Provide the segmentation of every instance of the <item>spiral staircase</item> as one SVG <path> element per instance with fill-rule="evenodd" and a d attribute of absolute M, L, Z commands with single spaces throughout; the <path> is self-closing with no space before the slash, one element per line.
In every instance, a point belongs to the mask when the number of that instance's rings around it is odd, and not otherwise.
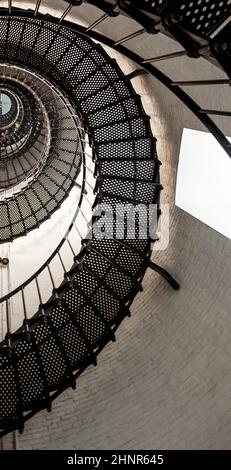
<path fill-rule="evenodd" d="M 186 86 L 230 85 L 230 59 L 231 49 L 229 16 L 231 12 L 231 1 L 196 0 L 191 2 L 122 0 L 118 1 L 61 1 L 63 9 L 59 16 L 41 13 L 41 0 L 20 9 L 10 1 L 0 11 L 0 93 L 11 100 L 11 109 L 0 116 L 1 140 L 0 163 L 0 229 L 1 243 L 10 242 L 36 228 L 56 211 L 67 197 L 73 186 L 79 186 L 80 193 L 75 218 L 67 233 L 45 264 L 24 283 L 1 299 L 2 313 L 6 321 L 5 337 L 0 347 L 2 392 L 0 415 L 1 437 L 13 430 L 23 431 L 24 423 L 44 407 L 50 412 L 53 400 L 68 387 L 75 388 L 75 381 L 90 364 L 97 365 L 97 356 L 108 342 L 115 340 L 115 332 L 124 318 L 130 315 L 130 307 L 137 293 L 142 290 L 142 279 L 148 267 L 155 269 L 177 288 L 177 284 L 166 271 L 150 261 L 151 245 L 156 237 L 129 237 L 129 212 L 124 219 L 123 205 L 142 206 L 144 214 L 151 203 L 157 206 L 157 220 L 160 214 L 160 162 L 157 157 L 156 142 L 140 98 L 135 92 L 131 82 L 136 76 L 147 73 L 156 78 L 175 94 L 196 116 L 216 138 L 227 154 L 231 156 L 230 143 L 210 115 L 230 116 L 230 112 L 213 109 L 203 109 L 182 89 Z M 199 80 L 192 82 L 174 82 L 152 63 L 185 55 L 193 60 L 201 58 L 216 65 L 226 72 L 227 79 Z M 147 32 L 153 37 L 159 32 L 178 41 L 182 49 L 176 52 L 147 59 L 123 45 Z M 135 20 L 138 30 L 116 41 L 96 30 L 109 16 L 118 20 L 120 14 Z M 109 46 L 133 61 L 138 67 L 130 74 L 126 76 L 99 43 Z M 83 26 L 67 19 L 72 10 L 78 11 L 85 4 L 97 11 L 98 17 L 91 25 Z M 90 205 L 94 211 L 91 220 L 86 220 L 86 231 L 82 233 L 78 217 L 84 217 L 84 203 L 91 188 L 92 194 Z M 40 276 L 45 270 L 48 274 L 52 288 L 50 298 L 42 299 Z M 59 260 L 64 276 L 62 283 L 56 286 L 51 262 L 56 256 Z M 13 332 L 11 305 L 17 296 L 17 314 L 22 320 L 22 326 Z M 37 312 L 30 312 L 26 304 L 33 287 L 39 300 Z M 73 255 L 73 265 L 67 269 L 60 250 L 65 243 Z M 81 249 L 76 251 L 70 238 L 75 236 L 81 240 Z M 97 210 L 101 205 L 111 209 L 117 220 L 106 210 L 99 216 Z M 92 159 L 85 148 L 88 143 L 92 150 Z M 124 234 L 123 239 L 115 236 L 118 229 Z M 142 223 L 139 219 L 136 223 L 137 234 Z"/>

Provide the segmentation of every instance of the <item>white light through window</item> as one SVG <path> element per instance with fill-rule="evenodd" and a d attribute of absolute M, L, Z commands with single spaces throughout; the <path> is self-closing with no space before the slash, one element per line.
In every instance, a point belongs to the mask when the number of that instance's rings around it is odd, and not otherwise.
<path fill-rule="evenodd" d="M 182 137 L 177 178 L 176 197 L 176 205 L 198 219 L 222 234 L 231 239 L 231 160 L 212 135 L 206 132 L 189 129 L 184 129 Z"/>

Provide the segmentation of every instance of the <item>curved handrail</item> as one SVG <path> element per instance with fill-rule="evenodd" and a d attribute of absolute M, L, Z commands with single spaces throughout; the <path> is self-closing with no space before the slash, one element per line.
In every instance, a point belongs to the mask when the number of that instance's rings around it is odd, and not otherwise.
<path fill-rule="evenodd" d="M 76 175 L 79 170 L 82 153 L 80 148 L 81 144 L 82 133 L 85 131 L 84 126 L 79 125 L 79 115 L 77 116 L 75 109 L 65 93 L 60 93 L 60 91 L 55 89 L 54 85 L 51 84 L 38 73 L 38 77 L 42 82 L 41 90 L 42 94 L 40 92 L 40 88 L 38 93 L 42 100 L 45 96 L 44 103 L 48 110 L 51 106 L 51 115 L 50 115 L 52 131 L 56 137 L 56 132 L 57 130 L 55 126 L 59 125 L 59 131 L 66 133 L 66 125 L 60 124 L 60 118 L 57 122 L 57 116 L 53 117 L 53 102 L 57 103 L 57 98 L 60 103 L 58 106 L 60 111 L 64 110 L 65 115 L 63 115 L 63 119 L 66 119 L 67 112 L 74 128 L 79 132 L 79 139 L 77 139 L 79 148 L 72 148 L 73 166 Z M 6 201 L 2 201 L 5 207 L 6 206 L 10 198 L 13 198 L 12 205 L 14 204 L 15 199 L 19 193 L 23 194 L 27 192 L 31 187 L 34 192 L 34 181 L 28 177 L 26 183 L 26 187 L 24 184 L 20 185 L 16 178 L 15 184 L 18 186 L 14 186 L 12 195 L 12 190 L 10 190 L 10 194 Z M 22 234 L 15 233 L 11 228 L 11 221 L 10 216 L 11 212 L 7 210 L 9 215 L 6 226 L 8 237 L 3 237 L 4 241 L 12 241 L 12 238 Z M 59 145 L 51 148 L 51 156 L 55 157 L 62 161 L 60 154 L 65 136 L 63 136 L 61 140 L 58 140 Z M 61 174 L 65 181 L 68 180 L 68 187 L 71 188 L 76 184 L 73 178 L 70 177 L 69 172 L 64 174 L 60 169 L 56 172 Z M 55 209 L 60 206 L 60 198 L 56 199 L 56 192 L 51 194 L 47 190 L 49 197 L 53 197 L 56 204 Z M 35 227 L 38 227 L 41 221 L 40 217 L 37 218 L 37 212 L 32 210 L 32 214 L 36 223 Z M 42 220 L 46 220 L 54 211 L 52 208 L 48 211 L 45 206 L 45 215 Z M 27 223 L 25 224 L 23 220 L 24 219 L 19 206 L 19 212 L 21 216 L 24 229 L 23 233 L 27 233 Z M 52 93 L 51 98 L 45 87 L 44 92 L 43 91 L 43 84 L 47 86 L 51 89 Z M 48 163 L 53 170 L 54 163 L 51 158 Z M 32 166 L 30 161 L 27 161 L 30 168 L 28 173 L 31 177 L 31 170 Z M 34 70 L 29 69 L 29 71 L 33 81 Z M 40 179 L 41 169 L 43 168 L 39 168 L 39 171 L 34 174 L 39 177 Z M 29 149 L 29 157 L 33 156 L 31 151 Z M 64 198 L 67 194 L 66 188 L 64 192 Z M 73 142 L 74 142 L 76 131 L 73 135 Z M 43 207 L 42 201 L 40 199 L 40 206 Z M 21 68 L 25 72 L 25 67 Z M 28 231 L 31 229 L 29 224 Z M 58 137 L 60 137 L 59 133 L 58 131 Z M 48 173 L 48 180 L 49 178 L 49 171 Z M 13 233 L 13 237 L 10 236 Z M 76 120 L 77 117 L 78 123 Z M 25 157 L 27 157 L 26 153 Z"/>
<path fill-rule="evenodd" d="M 138 64 L 144 69 L 145 69 L 159 80 L 186 104 L 191 111 L 204 123 L 206 122 L 206 127 L 213 133 L 215 132 L 217 140 L 221 142 L 220 143 L 225 149 L 227 144 L 223 134 L 208 116 L 199 116 L 202 111 L 200 107 L 185 93 L 178 87 L 174 87 L 174 91 L 172 90 L 172 86 L 173 82 L 167 76 L 163 74 L 157 69 L 150 64 L 144 65 L 142 62 L 143 59 L 138 55 L 132 52 L 128 49 L 105 37 L 99 33 L 89 32 L 89 28 L 84 28 L 79 25 L 78 24 L 75 28 L 71 22 L 71 29 L 75 29 L 81 34 L 89 36 L 89 33 L 93 39 L 96 39 L 105 44 L 117 50 L 133 60 Z M 51 400 L 60 394 L 63 389 L 67 388 L 66 383 L 50 396 Z M 34 413 L 38 411 L 38 407 L 36 410 L 33 410 L 26 415 L 25 421 L 31 417 Z M 76 372 L 74 376 L 76 377 L 79 376 L 86 367 L 83 367 Z M 96 355 L 98 354 L 104 345 L 103 343 L 96 351 Z M 63 25 L 69 27 L 67 22 L 63 20 Z M 46 18 L 47 21 L 53 21 L 49 18 Z M 118 327 L 119 321 L 114 329 L 114 330 Z M 37 14 L 38 19 L 41 19 L 39 14 Z M 41 15 L 43 20 L 44 20 L 44 15 Z M 2 432 L 0 435 L 4 435 Z M 125 312 L 124 316 L 127 314 Z M 129 76 L 127 79 L 129 80 Z M 83 192 L 82 195 L 83 198 Z M 122 320 L 122 314 L 121 317 Z"/>
<path fill-rule="evenodd" d="M 230 157 L 231 157 L 231 152 L 230 143 L 226 138 L 223 133 L 209 117 L 204 113 L 203 113 L 201 108 L 190 96 L 177 85 L 165 74 L 159 70 L 145 59 L 145 58 L 137 54 L 121 44 L 121 41 L 115 41 L 105 36 L 101 33 L 92 30 L 94 28 L 85 27 L 75 22 L 75 23 L 68 21 L 63 16 L 62 21 L 62 25 L 68 29 L 76 31 L 84 36 L 88 36 L 117 51 L 133 61 L 138 65 L 157 79 L 185 104 L 207 128 L 214 136 Z M 64 243 L 68 235 L 66 234 L 54 251 L 42 266 L 29 278 L 22 284 L 12 291 L 11 293 L 7 294 L 0 299 L 0 303 L 7 301 L 35 280 L 35 279 L 50 263 L 60 250 Z M 27 18 L 34 18 L 34 11 L 26 11 L 14 6 L 11 11 L 11 16 L 17 16 L 20 12 L 20 16 Z M 60 19 L 49 15 L 48 17 L 36 10 L 36 18 L 48 22 L 56 24 L 60 24 Z M 77 212 L 81 204 L 85 189 L 85 183 L 82 186 Z M 85 180 L 86 174 L 86 161 L 83 167 L 83 181 Z M 69 234 L 74 225 L 74 219 L 67 231 Z M 57 93 L 57 87 L 53 86 L 51 82 L 49 83 Z M 1 16 L 5 16 L 3 12 Z M 41 77 L 44 81 L 44 77 Z"/>
<path fill-rule="evenodd" d="M 207 114 L 203 112 L 202 108 L 184 91 L 178 86 L 165 74 L 150 63 L 146 63 L 144 58 L 122 45 L 98 32 L 92 31 L 86 31 L 88 29 L 77 23 L 71 23 L 64 20 L 63 25 L 77 31 L 85 36 L 90 36 L 94 39 L 119 52 L 134 62 L 145 70 L 158 80 L 186 105 L 191 112 L 196 116 L 213 135 L 231 159 L 231 152 L 230 143 L 224 134 Z"/>
<path fill-rule="evenodd" d="M 112 266 L 116 269 L 121 277 L 125 276 L 128 283 L 126 290 L 126 294 L 119 294 L 102 279 L 100 279 L 93 273 L 91 274 L 93 282 L 95 282 L 96 276 L 100 286 L 104 286 L 108 294 L 115 303 L 116 314 L 112 321 L 107 320 L 101 311 L 94 307 L 94 315 L 101 320 L 106 332 L 97 340 L 97 344 L 93 345 L 84 335 L 83 339 L 87 350 L 87 356 L 78 367 L 78 373 L 73 371 L 77 369 L 77 365 L 69 366 L 69 360 L 67 357 L 68 375 L 58 386 L 54 393 L 45 386 L 45 399 L 43 403 L 43 407 L 51 408 L 50 403 L 63 389 L 71 385 L 74 387 L 74 379 L 89 365 L 93 363 L 96 365 L 96 357 L 108 341 L 115 340 L 114 332 L 118 327 L 123 319 L 129 314 L 129 308 L 135 296 L 141 288 L 141 283 L 148 264 L 148 260 L 150 256 L 149 237 L 145 237 L 144 246 L 139 254 L 137 270 L 135 275 L 128 272 L 126 266 L 121 266 L 112 260 L 110 256 L 107 258 L 108 268 Z M 115 74 L 120 76 L 125 87 L 137 106 L 136 116 L 142 121 L 136 138 L 141 140 L 141 145 L 142 149 L 148 151 L 145 160 L 153 162 L 157 160 L 155 149 L 155 139 L 152 134 L 148 118 L 147 118 L 140 99 L 136 95 L 131 84 L 126 79 L 122 71 L 119 74 L 119 67 L 113 62 Z M 42 322 L 46 317 L 49 323 L 49 317 L 47 314 L 47 307 L 50 304 L 41 304 L 41 295 L 39 295 L 40 304 L 37 313 L 31 321 L 27 321 L 26 314 L 23 326 L 14 333 L 11 328 L 10 315 L 7 318 L 7 327 L 8 333 L 2 349 L 2 354 L 7 356 L 10 362 L 14 353 L 13 345 L 15 336 L 21 339 L 21 333 L 29 342 L 33 335 L 30 335 L 30 328 L 34 321 Z M 154 198 L 158 205 L 160 189 L 159 182 L 154 181 L 159 171 L 159 166 L 156 161 L 155 170 L 155 174 L 150 175 L 150 182 L 152 186 L 152 195 L 150 195 L 150 201 Z M 21 402 L 19 405 L 19 420 L 12 425 L 22 431 L 24 418 L 24 410 L 21 415 Z M 129 258 L 134 256 L 135 248 L 134 250 L 127 244 L 121 244 L 118 251 L 121 252 L 121 245 L 129 254 Z M 57 300 L 59 296 L 59 288 L 53 291 L 53 295 L 50 300 Z M 9 430 L 10 423 L 4 425 L 5 430 L 0 433 L 1 436 Z M 135 173 L 132 193 L 135 197 L 136 178 Z M 130 130 L 131 123 L 127 112 L 125 120 L 128 125 Z M 36 403 L 33 407 L 33 411 L 39 411 L 40 403 Z M 119 130 L 115 136 L 116 142 L 121 139 Z M 104 139 L 99 139 L 103 144 L 106 140 L 106 131 L 100 131 L 104 133 Z M 25 421 L 31 416 L 27 409 L 25 413 Z M 98 47 L 103 58 L 107 56 L 102 49 Z M 6 312 L 9 312 L 9 303 L 6 299 Z M 66 289 L 66 284 L 62 283 L 60 289 Z M 71 270 L 68 274 L 72 280 L 73 271 Z M 131 132 L 131 143 L 132 137 L 136 132 Z M 22 302 L 24 298 L 24 293 L 22 290 Z M 87 291 L 84 297 L 88 298 Z M 108 84 L 110 82 L 109 77 L 107 77 Z M 108 119 L 110 126 L 112 120 Z M 109 57 L 107 62 L 111 64 Z M 145 130 L 141 132 L 143 125 Z M 78 259 L 76 260 L 76 267 L 78 264 Z M 73 270 L 77 269 L 74 264 Z M 58 338 L 56 332 L 54 337 Z M 148 149 L 145 147 L 148 143 Z M 100 187 L 101 181 L 98 182 Z M 79 327 L 76 328 L 80 331 Z"/>
<path fill-rule="evenodd" d="M 80 194 L 78 199 L 78 203 L 77 208 L 73 217 L 71 223 L 67 229 L 62 239 L 59 243 L 56 248 L 47 259 L 40 267 L 36 272 L 32 274 L 29 278 L 14 289 L 0 298 L 0 305 L 8 301 L 26 287 L 36 280 L 43 271 L 48 268 L 51 262 L 56 256 L 60 251 L 66 241 L 68 241 L 68 237 L 74 226 L 76 229 L 75 223 L 81 207 L 84 196 L 87 192 L 86 187 L 86 182 L 89 184 L 86 178 L 86 173 L 88 166 L 87 167 L 86 154 L 92 159 L 92 155 L 88 155 L 85 151 L 85 144 L 90 140 L 88 139 L 83 141 L 81 132 L 84 129 L 79 127 L 79 123 L 74 114 L 71 115 L 76 127 L 79 137 L 82 150 L 80 155 L 82 160 L 82 178 Z M 63 102 L 64 106 L 68 106 L 66 99 L 65 94 L 60 92 L 49 82 L 49 85 L 55 93 Z M 48 81 L 38 74 L 39 78 L 48 84 Z M 96 168 L 94 168 L 94 172 L 90 170 L 96 178 Z M 14 196 L 18 194 L 18 192 L 14 192 Z M 33 71 L 29 71 L 30 72 L 33 76 Z M 86 136 L 87 132 L 88 131 L 84 130 Z"/>
<path fill-rule="evenodd" d="M 171 80 L 172 79 L 159 70 L 143 57 L 134 52 L 122 45 L 125 40 L 115 41 L 106 36 L 101 33 L 94 31 L 93 29 L 98 23 L 89 27 L 85 27 L 76 22 L 66 21 L 65 16 L 60 18 L 51 16 L 51 15 L 48 16 L 37 11 L 36 14 L 36 19 L 57 24 L 62 23 L 63 26 L 71 30 L 76 31 L 84 36 L 90 37 L 119 52 L 134 62 L 153 76 L 172 92 L 175 96 L 181 100 L 187 107 L 202 123 L 213 135 L 231 159 L 231 152 L 230 143 L 224 134 L 215 123 L 191 97 L 183 90 Z M 17 7 L 12 7 L 11 16 L 17 16 L 20 14 L 21 17 L 30 18 L 34 18 L 34 11 L 24 10 Z M 0 16 L 4 16 L 4 12 L 0 12 Z M 126 40 L 133 37 L 127 36 Z"/>
<path fill-rule="evenodd" d="M 60 250 L 63 245 L 67 239 L 72 229 L 75 225 L 75 222 L 79 212 L 79 208 L 81 207 L 81 196 L 80 196 L 77 209 L 76 210 L 71 223 L 66 231 L 64 236 L 56 248 L 38 270 L 25 281 L 16 288 L 9 293 L 5 295 L 0 298 L 0 304 L 11 298 L 27 286 L 32 282 L 33 282 L 35 278 L 39 276 L 43 270 L 47 268 L 47 267 L 51 262 Z M 86 178 L 86 174 L 84 176 L 84 171 L 83 170 L 83 174 L 82 181 L 83 179 L 81 190 L 82 200 L 86 191 L 85 187 L 86 179 L 83 177 L 85 176 Z M 85 162 L 85 157 L 83 159 Z M 85 168 L 86 168 L 84 164 L 83 166 Z"/>

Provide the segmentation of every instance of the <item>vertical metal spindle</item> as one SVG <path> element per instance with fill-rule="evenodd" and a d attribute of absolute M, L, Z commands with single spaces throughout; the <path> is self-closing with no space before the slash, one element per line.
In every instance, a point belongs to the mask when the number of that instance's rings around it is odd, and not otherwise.
<path fill-rule="evenodd" d="M 143 28 L 139 30 L 133 33 L 132 33 L 129 35 L 114 43 L 116 44 L 113 45 L 117 46 L 122 44 L 128 41 L 129 40 L 133 39 L 140 35 L 145 33 L 146 32 L 144 28 Z"/>
<path fill-rule="evenodd" d="M 22 287 L 21 291 L 22 297 L 23 308 L 24 318 L 25 322 L 29 321 L 28 320 L 26 305 L 25 298 L 24 288 Z"/>
<path fill-rule="evenodd" d="M 108 14 L 106 13 L 105 13 L 88 27 L 86 28 L 86 32 L 90 31 L 105 20 L 106 19 L 108 18 Z"/>
<path fill-rule="evenodd" d="M 73 225 L 80 238 L 81 240 L 82 238 L 82 236 L 75 223 Z"/>
<path fill-rule="evenodd" d="M 39 284 L 37 276 L 36 275 L 35 279 L 37 290 L 38 295 L 39 299 L 39 311 L 43 318 L 43 321 L 46 322 L 47 320 L 47 319 L 43 306 L 42 298 Z"/>
<path fill-rule="evenodd" d="M 50 264 L 47 264 L 47 267 L 51 281 L 53 289 L 53 295 L 55 296 L 56 300 L 59 300 L 59 297 L 56 291 L 56 289 L 54 279 L 51 271 Z"/>
<path fill-rule="evenodd" d="M 92 154 L 89 154 L 85 149 L 85 155 L 87 155 L 91 160 L 92 162 Z"/>
<path fill-rule="evenodd" d="M 23 325 L 24 323 L 27 334 L 27 340 L 29 343 L 30 339 L 30 334 L 29 330 L 28 319 L 26 306 L 24 290 L 23 286 L 21 290 L 22 298 L 23 308 L 24 318 Z"/>
<path fill-rule="evenodd" d="M 80 139 L 81 141 L 86 144 L 90 146 L 90 144 L 88 140 L 81 138 Z M 85 153 L 86 153 L 86 152 L 85 151 Z"/>
<path fill-rule="evenodd" d="M 62 267 L 64 271 L 64 275 L 67 282 L 70 282 L 70 279 L 68 275 L 67 276 L 67 271 L 62 258 L 60 252 L 58 252 L 58 256 Z"/>
<path fill-rule="evenodd" d="M 84 198 L 91 207 L 93 206 L 93 201 L 90 201 L 86 195 L 85 194 Z"/>
<path fill-rule="evenodd" d="M 9 300 L 7 297 L 6 302 L 6 314 L 7 330 L 7 336 L 6 334 L 8 346 L 10 349 L 11 345 L 11 321 L 9 305 Z"/>
<path fill-rule="evenodd" d="M 95 184 L 94 187 L 90 184 L 88 180 L 85 180 L 85 182 L 94 192 L 95 188 Z"/>
<path fill-rule="evenodd" d="M 73 256 L 75 256 L 76 255 L 74 250 L 68 238 L 66 239 L 69 246 L 72 252 Z"/>
<path fill-rule="evenodd" d="M 144 64 L 156 62 L 162 61 L 166 60 L 180 57 L 188 55 L 186 54 L 188 53 L 184 50 L 180 51 L 179 51 L 172 53 L 163 55 L 151 58 L 145 59 L 142 60 L 142 64 Z"/>
<path fill-rule="evenodd" d="M 231 80 L 229 79 L 215 79 L 213 80 L 201 80 L 183 81 L 176 81 L 171 84 L 173 86 L 201 86 L 220 85 L 218 84 L 225 85 L 231 85 Z"/>
<path fill-rule="evenodd" d="M 34 16 L 36 16 L 38 12 L 41 2 L 41 0 L 37 0 L 34 13 Z"/>
<path fill-rule="evenodd" d="M 86 217 L 82 209 L 81 208 L 80 206 L 79 210 L 81 213 L 86 222 L 89 223 L 89 222 Z"/>
<path fill-rule="evenodd" d="M 93 170 L 89 167 L 85 165 L 85 167 L 90 173 L 94 175 L 95 171 L 96 170 Z"/>
<path fill-rule="evenodd" d="M 8 5 L 9 15 L 11 15 L 12 7 L 12 0 L 8 0 Z"/>
<path fill-rule="evenodd" d="M 37 276 L 36 275 L 35 279 L 37 290 L 39 301 L 40 305 L 42 305 L 42 300 L 40 288 Z"/>
<path fill-rule="evenodd" d="M 70 4 L 63 13 L 59 20 L 59 23 L 61 23 L 68 14 L 72 8 L 74 6 Z"/>
<path fill-rule="evenodd" d="M 54 291 L 55 289 L 55 285 L 54 280 L 50 267 L 49 263 L 47 266 L 47 267 L 51 281 L 53 289 Z"/>
<path fill-rule="evenodd" d="M 82 185 L 76 182 L 75 181 L 74 186 L 80 189 L 82 189 Z"/>
<path fill-rule="evenodd" d="M 60 252 L 58 252 L 58 256 L 62 267 L 65 273 L 66 273 L 66 267 L 65 266 L 62 258 Z"/>

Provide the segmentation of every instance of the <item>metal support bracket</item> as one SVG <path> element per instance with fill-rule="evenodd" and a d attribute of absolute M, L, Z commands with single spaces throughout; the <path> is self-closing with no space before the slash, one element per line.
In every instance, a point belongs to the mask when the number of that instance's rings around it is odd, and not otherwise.
<path fill-rule="evenodd" d="M 148 268 L 149 267 L 150 268 L 162 276 L 171 286 L 174 290 L 179 290 L 180 286 L 177 281 L 173 278 L 169 272 L 155 263 L 151 261 L 150 260 Z"/>
<path fill-rule="evenodd" d="M 128 80 L 132 80 L 134 78 L 139 77 L 137 76 L 148 74 L 148 72 L 144 69 L 137 69 L 135 70 L 126 76 L 126 77 Z"/>

